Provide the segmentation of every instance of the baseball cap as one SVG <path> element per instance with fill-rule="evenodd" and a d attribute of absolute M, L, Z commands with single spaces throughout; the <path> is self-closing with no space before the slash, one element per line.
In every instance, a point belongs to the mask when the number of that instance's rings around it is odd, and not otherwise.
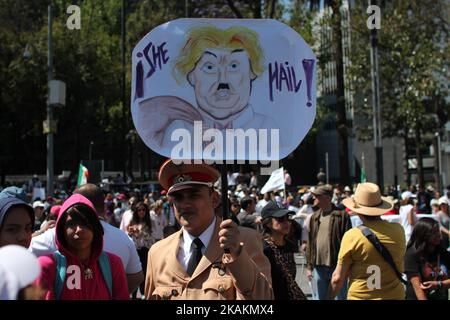
<path fill-rule="evenodd" d="M 405 200 L 413 197 L 413 196 L 412 192 L 408 191 L 406 191 L 402 193 L 401 196 L 402 200 Z"/>
<path fill-rule="evenodd" d="M 295 212 L 284 208 L 280 208 L 277 204 L 277 203 L 273 201 L 269 201 L 263 208 L 261 212 L 261 217 L 264 219 L 269 217 L 273 217 L 277 218 L 278 217 L 282 217 L 288 214 L 292 214 L 291 215 L 295 214 Z"/>
<path fill-rule="evenodd" d="M 445 204 L 449 205 L 449 201 L 447 197 L 445 196 L 441 197 L 440 197 L 438 201 L 439 206 L 440 205 Z"/>
<path fill-rule="evenodd" d="M 34 208 L 32 209 L 39 207 L 45 208 L 44 207 L 44 203 L 41 201 L 38 200 L 34 202 L 32 207 Z"/>
<path fill-rule="evenodd" d="M 55 205 L 51 207 L 50 210 L 50 214 L 52 214 L 56 216 L 57 217 L 59 216 L 60 210 L 62 206 L 60 205 Z"/>
<path fill-rule="evenodd" d="M 332 187 L 329 185 L 324 185 L 317 187 L 314 191 L 310 192 L 314 195 L 326 195 L 330 197 L 332 197 L 333 191 Z"/>

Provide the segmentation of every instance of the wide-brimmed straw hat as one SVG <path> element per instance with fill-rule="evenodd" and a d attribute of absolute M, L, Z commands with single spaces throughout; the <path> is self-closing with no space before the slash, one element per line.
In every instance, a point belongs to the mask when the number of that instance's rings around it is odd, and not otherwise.
<path fill-rule="evenodd" d="M 371 183 L 367 182 L 358 184 L 354 196 L 351 198 L 347 198 L 342 201 L 343 205 L 352 211 L 363 215 L 372 216 L 379 216 L 385 213 L 393 208 L 393 203 L 386 197 L 382 197 L 378 185 Z"/>

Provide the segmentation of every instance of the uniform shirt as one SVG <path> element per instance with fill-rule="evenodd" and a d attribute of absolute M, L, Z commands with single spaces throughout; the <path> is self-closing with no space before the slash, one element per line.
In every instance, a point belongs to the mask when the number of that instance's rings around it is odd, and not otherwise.
<path fill-rule="evenodd" d="M 196 237 L 191 235 L 183 228 L 182 233 L 183 231 L 183 236 L 180 241 L 178 254 L 177 258 L 180 263 L 186 271 L 188 266 L 189 260 L 193 252 L 192 243 Z M 199 237 L 203 244 L 202 253 L 204 255 L 212 236 L 216 222 L 216 218 L 214 217 L 213 221 L 203 233 Z"/>
<path fill-rule="evenodd" d="M 145 286 L 145 298 L 150 299 L 204 300 L 260 300 L 273 299 L 273 292 L 271 286 L 271 270 L 269 261 L 263 252 L 261 236 L 254 230 L 242 227 L 238 227 L 244 247 L 237 259 L 232 259 L 229 255 L 225 255 L 219 243 L 218 235 L 220 228 L 221 218 L 217 218 L 207 249 L 192 276 L 188 275 L 184 267 L 178 259 L 178 252 L 185 249 L 180 248 L 180 242 L 183 238 L 183 230 L 178 231 L 153 245 L 149 252 Z"/>
<path fill-rule="evenodd" d="M 352 228 L 344 234 L 342 241 L 338 257 L 338 264 L 345 264 L 350 265 L 350 270 L 349 287 L 347 299 L 360 299 L 365 300 L 369 299 L 380 300 L 401 300 L 405 299 L 405 289 L 392 268 L 379 253 L 369 240 L 366 238 L 358 228 Z M 397 223 L 390 223 L 386 221 L 375 220 L 377 221 L 367 221 L 365 224 L 377 237 L 380 241 L 388 250 L 392 256 L 398 270 L 403 273 L 404 267 L 404 260 L 406 245 L 404 231 L 401 225 Z M 380 276 L 380 289 L 375 288 L 371 289 L 367 286 L 369 277 L 373 278 L 375 273 Z M 380 272 L 374 271 L 372 266 L 378 266 Z M 373 284 L 376 281 L 369 281 Z"/>

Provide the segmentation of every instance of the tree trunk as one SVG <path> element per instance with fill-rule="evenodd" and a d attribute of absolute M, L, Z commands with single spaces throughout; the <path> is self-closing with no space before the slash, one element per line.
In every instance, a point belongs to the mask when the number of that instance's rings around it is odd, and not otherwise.
<path fill-rule="evenodd" d="M 271 3 L 269 17 L 271 19 L 273 19 L 275 15 L 275 11 L 276 5 L 277 0 L 272 0 Z"/>
<path fill-rule="evenodd" d="M 261 10 L 262 12 L 261 0 L 254 0 L 253 15 L 253 16 L 255 19 L 259 19 L 262 18 Z"/>
<path fill-rule="evenodd" d="M 436 135 L 433 139 L 434 159 L 434 165 L 435 171 L 434 176 L 435 174 L 435 182 L 436 190 L 442 190 L 440 175 L 439 159 L 439 155 L 440 151 L 438 147 L 438 143 Z"/>
<path fill-rule="evenodd" d="M 351 183 L 349 166 L 348 149 L 348 132 L 346 115 L 345 100 L 344 74 L 343 61 L 342 33 L 341 22 L 341 16 L 340 9 L 341 1 L 338 0 L 330 1 L 333 12 L 333 17 L 332 21 L 333 27 L 335 59 L 336 67 L 336 82 L 337 86 L 336 90 L 337 102 L 337 129 L 339 136 L 339 145 L 340 179 L 344 185 L 348 185 Z"/>
<path fill-rule="evenodd" d="M 236 18 L 243 18 L 243 15 L 242 14 L 236 6 L 234 5 L 233 0 L 227 0 L 227 3 L 230 8 L 234 14 L 235 14 Z"/>
<path fill-rule="evenodd" d="M 128 146 L 127 145 L 128 154 L 125 167 L 126 167 L 126 171 L 128 172 L 130 177 L 134 180 L 133 169 L 133 156 L 135 148 L 135 144 L 134 141 L 131 130 L 127 136 L 129 137 L 129 138 L 127 142 Z M 127 181 L 127 176 L 124 177 L 125 181 L 126 183 Z"/>
<path fill-rule="evenodd" d="M 421 152 L 421 137 L 420 126 L 418 122 L 415 127 L 415 137 L 416 143 L 415 147 L 416 149 L 417 167 L 417 171 L 419 187 L 424 187 L 425 183 L 424 182 L 423 161 L 422 155 Z"/>
<path fill-rule="evenodd" d="M 408 130 L 406 127 L 404 131 L 404 137 L 403 135 L 404 140 L 403 151 L 403 181 L 407 183 L 408 188 L 411 184 L 411 177 L 409 173 L 408 158 L 408 153 L 407 149 L 408 141 Z"/>

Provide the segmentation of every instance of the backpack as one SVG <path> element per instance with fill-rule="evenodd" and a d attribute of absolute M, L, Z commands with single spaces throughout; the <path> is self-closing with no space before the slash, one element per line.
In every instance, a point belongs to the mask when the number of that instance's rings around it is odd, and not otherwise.
<path fill-rule="evenodd" d="M 54 253 L 56 264 L 56 274 L 54 290 L 55 294 L 55 299 L 60 300 L 61 293 L 66 275 L 66 257 L 57 250 Z M 112 298 L 112 277 L 110 263 L 109 258 L 103 250 L 99 258 L 100 268 L 104 279 L 108 288 L 109 294 Z"/>

